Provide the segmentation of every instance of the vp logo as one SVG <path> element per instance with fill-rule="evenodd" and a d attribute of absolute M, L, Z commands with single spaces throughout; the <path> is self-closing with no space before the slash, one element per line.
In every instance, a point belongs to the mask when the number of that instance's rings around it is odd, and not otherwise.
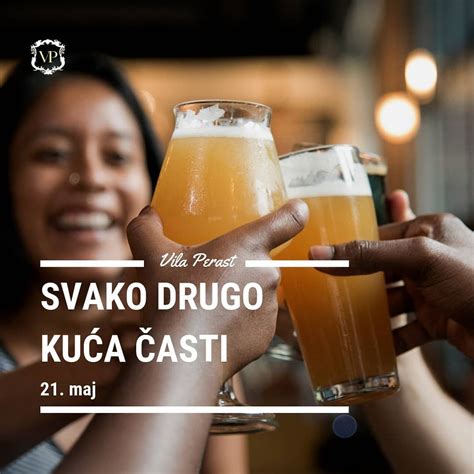
<path fill-rule="evenodd" d="M 57 40 L 44 39 L 46 40 L 37 40 L 31 47 L 32 58 L 31 63 L 33 69 L 41 72 L 46 75 L 51 75 L 55 72 L 62 69 L 65 64 L 64 51 L 66 46 Z"/>

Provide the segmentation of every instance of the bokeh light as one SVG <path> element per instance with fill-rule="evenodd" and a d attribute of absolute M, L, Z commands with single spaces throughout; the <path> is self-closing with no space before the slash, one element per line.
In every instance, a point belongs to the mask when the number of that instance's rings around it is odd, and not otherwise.
<path fill-rule="evenodd" d="M 403 92 L 390 93 L 383 96 L 378 100 L 375 109 L 375 121 L 377 129 L 381 135 L 386 141 L 398 144 L 408 142 L 415 136 L 418 131 L 420 122 L 420 115 L 418 103 Z"/>
<path fill-rule="evenodd" d="M 433 56 L 429 51 L 422 49 L 416 49 L 409 54 L 406 61 L 405 70 L 405 77 L 407 89 L 420 100 L 425 102 L 430 100 L 433 96 L 435 91 L 437 80 L 437 68 L 435 60 Z"/>

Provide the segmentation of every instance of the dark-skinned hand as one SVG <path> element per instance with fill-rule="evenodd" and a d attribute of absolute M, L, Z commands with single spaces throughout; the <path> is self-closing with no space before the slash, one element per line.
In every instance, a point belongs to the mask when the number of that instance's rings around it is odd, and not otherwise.
<path fill-rule="evenodd" d="M 346 259 L 350 261 L 350 268 L 321 268 L 317 270 L 334 275 L 358 275 L 384 271 L 391 281 L 402 279 L 405 285 L 388 288 L 388 296 L 391 315 L 393 316 L 415 310 L 416 320 L 394 331 L 396 350 L 400 354 L 434 339 L 446 339 L 469 357 L 474 358 L 474 234 L 461 220 L 451 214 L 435 214 L 418 217 L 404 222 L 400 222 L 380 227 L 380 241 L 355 241 L 333 246 L 313 246 L 310 251 L 310 256 L 315 259 Z M 392 203 L 392 212 L 411 213 L 403 203 L 404 197 L 398 196 L 394 199 L 401 202 Z M 394 215 L 394 220 L 402 220 L 401 216 Z"/>

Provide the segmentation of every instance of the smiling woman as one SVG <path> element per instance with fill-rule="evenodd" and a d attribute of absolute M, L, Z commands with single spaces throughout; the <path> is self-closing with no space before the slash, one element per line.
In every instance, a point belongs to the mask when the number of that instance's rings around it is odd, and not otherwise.
<path fill-rule="evenodd" d="M 91 418 L 60 414 L 44 417 L 37 408 L 44 403 L 39 386 L 46 381 L 85 385 L 96 381 L 98 403 L 104 403 L 126 370 L 126 364 L 86 364 L 83 359 L 68 366 L 41 362 L 41 339 L 53 335 L 82 337 L 100 329 L 104 343 L 120 335 L 124 350 L 134 345 L 141 313 L 135 301 L 124 309 L 81 305 L 87 298 L 87 291 L 77 290 L 78 304 L 71 310 L 63 300 L 52 312 L 41 306 L 41 289 L 45 282 L 60 282 L 65 285 L 82 284 L 82 289 L 94 284 L 101 296 L 107 293 L 107 284 L 120 284 L 134 277 L 123 274 L 121 268 L 40 268 L 39 260 L 124 260 L 132 257 L 126 234 L 127 225 L 151 199 L 151 192 L 157 180 L 161 161 L 160 148 L 153 131 L 130 85 L 115 64 L 108 58 L 94 54 L 68 55 L 64 69 L 48 77 L 32 70 L 29 58 L 20 62 L 10 73 L 0 89 L 0 157 L 0 217 L 3 279 L 0 300 L 0 466 L 3 473 L 50 472 L 63 460 L 62 467 L 71 457 L 70 449 L 84 438 L 83 433 Z M 205 473 L 217 472 L 225 457 L 231 456 L 237 473 L 245 472 L 246 449 L 244 439 L 209 440 L 207 452 L 211 452 Z M 80 403 L 65 391 L 59 403 L 65 405 Z M 99 454 L 94 446 L 83 460 Z M 205 392 L 214 397 L 213 385 L 207 385 Z M 179 378 L 174 372 L 169 374 L 174 384 Z M 159 383 L 153 386 L 153 393 L 161 388 Z"/>
<path fill-rule="evenodd" d="M 39 260 L 46 259 L 126 259 L 131 257 L 125 231 L 128 223 L 150 199 L 152 187 L 157 180 L 161 158 L 160 150 L 151 127 L 132 90 L 113 62 L 101 55 L 68 55 L 65 70 L 47 77 L 33 71 L 28 60 L 20 62 L 9 75 L 0 90 L 0 109 L 2 116 L 0 135 L 0 180 L 0 224 L 2 229 L 3 273 L 0 303 L 0 372 L 13 372 L 9 390 L 14 400 L 27 393 L 22 402 L 22 420 L 12 406 L 12 400 L 2 401 L 17 421 L 10 429 L 8 441 L 0 434 L 0 466 L 26 452 L 6 468 L 5 472 L 50 471 L 80 436 L 87 420 L 71 426 L 71 418 L 60 422 L 37 417 L 35 373 L 42 379 L 48 368 L 39 364 L 41 349 L 40 334 L 82 334 L 93 324 L 110 329 L 110 312 L 94 310 L 86 311 L 69 311 L 65 307 L 53 312 L 39 312 L 39 289 L 43 280 L 91 282 L 103 287 L 106 280 L 118 280 L 122 269 L 112 268 L 39 269 Z M 104 391 L 117 372 L 110 367 L 94 376 Z M 31 382 L 21 382 L 21 369 L 29 369 Z M 32 434 L 31 426 L 37 426 L 37 434 Z M 57 428 L 68 425 L 59 434 Z M 37 444 L 33 451 L 27 450 Z"/>
<path fill-rule="evenodd" d="M 32 107 L 15 134 L 11 148 L 11 184 L 14 214 L 18 229 L 30 259 L 35 262 L 42 258 L 59 259 L 120 259 L 131 258 L 124 228 L 149 200 L 151 188 L 145 165 L 145 152 L 139 126 L 125 101 L 109 86 L 94 78 L 82 77 L 66 77 L 57 80 L 55 86 L 46 90 Z M 85 269 L 89 278 L 112 277 L 116 269 Z M 63 269 L 58 277 L 80 277 L 78 269 Z"/>
<path fill-rule="evenodd" d="M 104 403 L 127 364 L 87 364 L 84 360 L 68 365 L 41 363 L 41 339 L 55 335 L 84 337 L 99 328 L 105 344 L 114 332 L 120 334 L 124 350 L 134 345 L 141 313 L 135 300 L 123 309 L 89 305 L 85 310 L 82 304 L 87 298 L 87 288 L 94 284 L 100 296 L 107 295 L 107 285 L 121 285 L 134 277 L 123 274 L 121 268 L 40 268 L 39 260 L 119 260 L 132 258 L 126 235 L 126 226 L 151 199 L 151 192 L 157 180 L 161 161 L 160 148 L 153 131 L 130 85 L 115 64 L 108 58 L 96 54 L 68 55 L 65 69 L 49 77 L 33 71 L 29 60 L 22 61 L 13 69 L 0 89 L 0 181 L 0 217 L 3 279 L 0 300 L 0 464 L 2 473 L 50 472 L 63 460 L 62 466 L 71 459 L 70 449 L 80 441 L 91 418 L 60 414 L 43 416 L 37 408 L 44 403 L 39 386 L 46 381 L 86 385 L 96 381 L 97 395 L 95 403 Z M 209 440 L 205 473 L 217 472 L 225 457 L 231 456 L 237 473 L 245 472 L 246 449 L 244 439 Z M 41 306 L 41 289 L 46 282 L 83 286 L 75 293 L 78 302 L 71 309 L 64 300 L 52 312 Z M 82 403 L 66 391 L 59 401 L 63 405 Z M 98 455 L 94 447 L 84 459 Z M 177 381 L 174 371 L 169 377 Z"/>
<path fill-rule="evenodd" d="M 97 55 L 69 55 L 65 69 L 50 77 L 33 72 L 28 61 L 20 62 L 7 79 L 0 92 L 3 117 L 0 138 L 1 165 L 0 212 L 2 227 L 7 232 L 2 237 L 6 261 L 3 266 L 8 275 L 0 303 L 0 308 L 12 309 L 21 304 L 35 279 L 35 269 L 40 259 L 112 259 L 129 258 L 130 254 L 125 234 L 126 225 L 150 199 L 151 189 L 157 179 L 161 154 L 154 134 L 132 90 L 118 69 L 108 58 Z M 91 279 L 114 277 L 112 269 L 64 270 L 54 272 L 56 277 L 80 279 L 84 277 Z"/>
<path fill-rule="evenodd" d="M 145 152 L 139 126 L 127 104 L 110 86 L 93 78 L 83 77 L 66 77 L 58 80 L 42 94 L 32 106 L 15 134 L 11 148 L 11 183 L 13 206 L 20 236 L 31 261 L 36 262 L 43 258 L 58 259 L 120 259 L 131 258 L 125 231 L 126 225 L 149 200 L 151 189 L 145 166 Z M 88 278 L 95 279 L 115 276 L 117 269 L 86 269 Z M 64 269 L 58 277 L 82 278 L 78 269 Z M 82 97 L 88 100 L 77 100 Z"/>

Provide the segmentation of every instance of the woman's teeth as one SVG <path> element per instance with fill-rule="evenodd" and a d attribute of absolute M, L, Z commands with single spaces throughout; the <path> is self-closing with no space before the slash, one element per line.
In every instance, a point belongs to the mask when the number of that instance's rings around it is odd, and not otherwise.
<path fill-rule="evenodd" d="M 94 212 L 82 212 L 66 213 L 59 215 L 56 219 L 56 225 L 61 230 L 107 230 L 114 222 L 108 213 L 96 211 Z"/>

